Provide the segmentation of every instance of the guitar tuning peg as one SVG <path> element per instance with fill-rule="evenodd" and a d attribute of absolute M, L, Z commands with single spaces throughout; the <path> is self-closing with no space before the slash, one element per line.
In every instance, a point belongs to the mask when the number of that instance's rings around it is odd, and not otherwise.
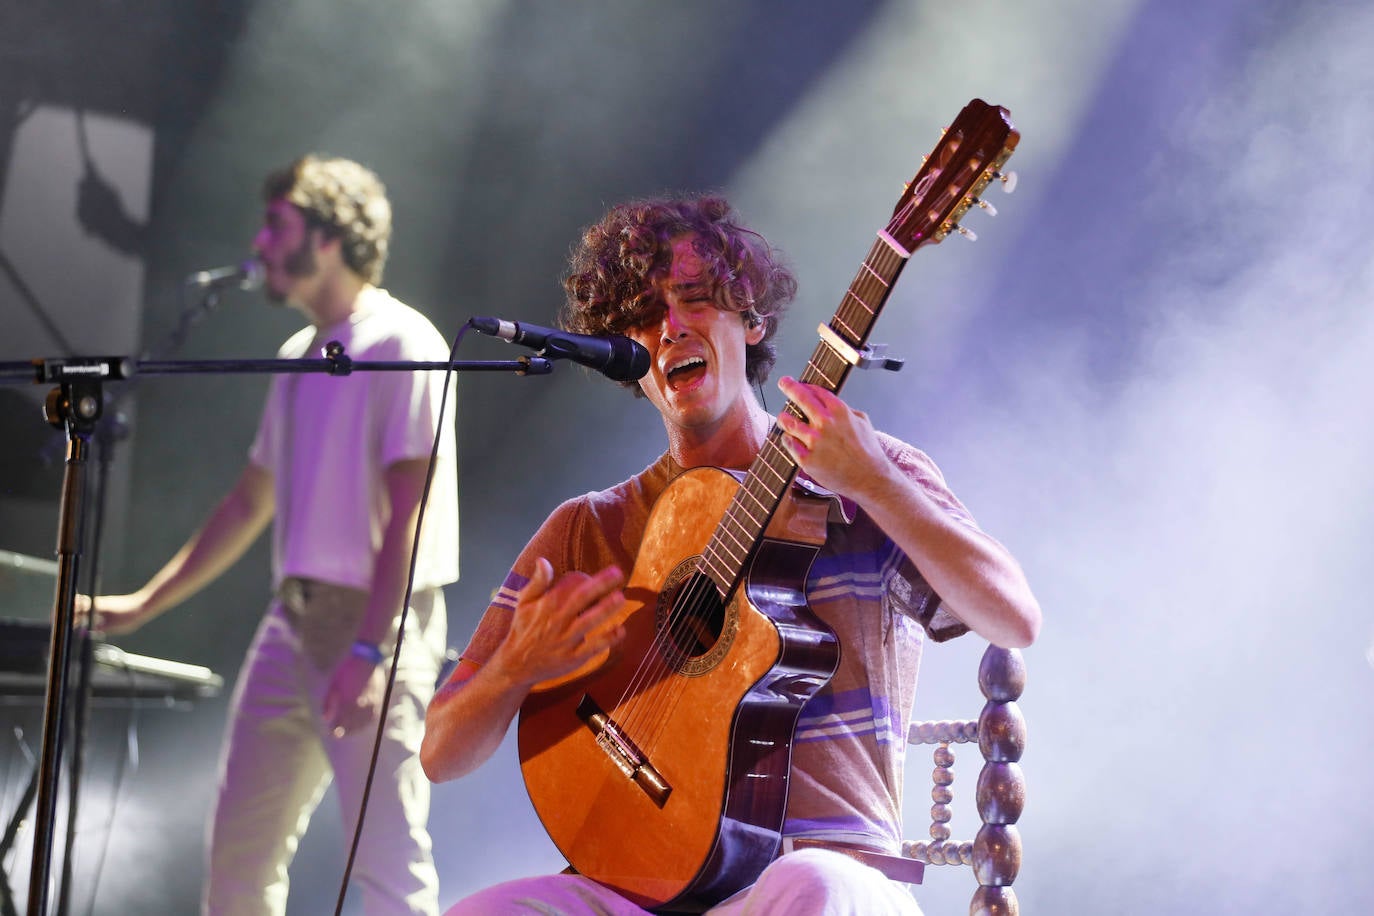
<path fill-rule="evenodd" d="M 976 233 L 962 226 L 954 226 L 953 230 L 964 237 L 971 242 L 977 241 L 977 237 Z"/>
<path fill-rule="evenodd" d="M 1017 184 L 1017 173 L 1013 171 L 1004 173 L 1000 172 L 994 172 L 993 177 L 1001 181 L 1005 193 L 1013 193 Z"/>
<path fill-rule="evenodd" d="M 973 202 L 990 216 L 997 216 L 997 209 L 989 202 L 981 198 L 974 198 Z"/>

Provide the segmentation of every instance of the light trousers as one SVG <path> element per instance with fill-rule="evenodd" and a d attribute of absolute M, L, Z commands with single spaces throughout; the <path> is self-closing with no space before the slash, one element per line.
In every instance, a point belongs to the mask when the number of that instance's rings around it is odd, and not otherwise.
<path fill-rule="evenodd" d="M 332 779 L 336 783 L 347 844 L 352 842 L 375 738 L 375 724 L 336 739 L 322 719 L 322 701 L 335 667 L 349 650 L 367 598 L 362 591 L 310 582 L 304 593 L 274 602 L 257 631 L 234 690 L 221 760 L 218 798 L 209 833 L 203 912 L 212 916 L 279 916 L 285 912 L 289 865 L 311 817 Z M 414 595 L 352 878 L 369 916 L 438 913 L 438 884 L 427 826 L 431 790 L 417 756 L 423 733 L 423 721 L 446 646 L 446 616 L 442 591 L 435 589 Z M 338 887 L 311 912 L 332 912 Z M 389 665 L 395 638 L 382 645 Z"/>
<path fill-rule="evenodd" d="M 832 850 L 801 849 L 782 856 L 766 867 L 755 884 L 707 911 L 712 916 L 921 916 L 920 909 L 906 886 L 894 882 L 875 869 Z M 464 899 L 447 911 L 447 916 L 517 916 L 522 913 L 544 916 L 641 916 L 648 912 L 588 878 L 576 875 L 556 874 L 501 883 Z"/>

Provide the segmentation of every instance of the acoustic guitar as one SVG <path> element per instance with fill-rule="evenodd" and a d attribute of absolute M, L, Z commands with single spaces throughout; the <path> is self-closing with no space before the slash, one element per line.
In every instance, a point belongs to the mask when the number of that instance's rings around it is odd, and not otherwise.
<path fill-rule="evenodd" d="M 521 706 L 517 745 L 527 792 L 548 834 L 572 868 L 649 909 L 699 912 L 753 882 L 779 852 L 789 781 L 793 733 L 800 710 L 834 673 L 840 654 L 834 634 L 807 609 L 804 590 L 809 565 L 824 540 L 828 500 L 805 496 L 776 424 L 742 481 L 724 469 L 696 468 L 679 475 L 656 500 L 626 589 L 625 638 L 617 650 L 565 677 L 538 685 Z M 871 359 L 867 339 L 895 281 L 913 252 L 962 229 L 957 224 L 991 182 L 1001 179 L 1009 191 L 1013 177 L 1000 171 L 1020 139 L 1005 110 L 975 99 L 961 111 L 905 190 L 821 337 L 800 380 L 838 391 L 851 370 Z M 802 414 L 790 401 L 783 409 Z"/>

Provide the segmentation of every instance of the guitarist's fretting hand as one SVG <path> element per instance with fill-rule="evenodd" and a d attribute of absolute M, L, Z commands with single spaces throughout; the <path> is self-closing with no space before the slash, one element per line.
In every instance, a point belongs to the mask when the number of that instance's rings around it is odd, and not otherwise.
<path fill-rule="evenodd" d="M 874 470 L 887 462 L 867 414 L 850 407 L 835 394 L 821 387 L 803 383 L 791 377 L 782 377 L 777 386 L 807 416 L 807 421 L 800 420 L 785 410 L 780 413 L 778 422 L 785 434 L 780 442 L 805 473 L 822 487 L 862 503 L 865 485 L 871 486 L 876 477 Z"/>
<path fill-rule="evenodd" d="M 783 377 L 778 386 L 809 419 L 805 423 L 784 410 L 777 421 L 785 433 L 780 443 L 816 483 L 859 504 L 918 568 L 949 611 L 983 637 L 999 646 L 1017 647 L 1031 644 L 1038 628 L 1040 611 L 1021 570 L 1006 548 L 985 533 L 953 519 L 921 489 L 907 480 L 884 455 L 866 413 L 851 408 L 828 390 Z"/>
<path fill-rule="evenodd" d="M 552 565 L 541 556 L 531 579 L 519 593 L 509 633 L 489 663 L 529 686 L 567 674 L 619 643 L 625 633 L 621 625 L 603 628 L 626 604 L 623 593 L 624 573 L 614 566 L 607 567 L 594 575 L 573 571 L 554 582 Z"/>

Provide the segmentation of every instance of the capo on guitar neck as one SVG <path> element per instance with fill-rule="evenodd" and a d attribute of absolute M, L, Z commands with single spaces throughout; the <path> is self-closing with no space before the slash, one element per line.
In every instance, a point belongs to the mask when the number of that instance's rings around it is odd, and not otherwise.
<path fill-rule="evenodd" d="M 846 341 L 827 324 L 823 323 L 818 326 L 818 333 L 824 343 L 830 347 L 840 358 L 853 367 L 863 369 L 885 369 L 891 371 L 898 371 L 904 366 L 904 360 L 886 357 L 887 344 L 869 344 L 857 350 Z"/>
<path fill-rule="evenodd" d="M 887 348 L 887 344 L 872 344 L 864 347 L 859 353 L 859 359 L 855 364 L 855 368 L 866 369 L 884 369 L 890 371 L 899 371 L 904 365 L 904 359 L 896 358 L 890 358 L 885 355 Z"/>

